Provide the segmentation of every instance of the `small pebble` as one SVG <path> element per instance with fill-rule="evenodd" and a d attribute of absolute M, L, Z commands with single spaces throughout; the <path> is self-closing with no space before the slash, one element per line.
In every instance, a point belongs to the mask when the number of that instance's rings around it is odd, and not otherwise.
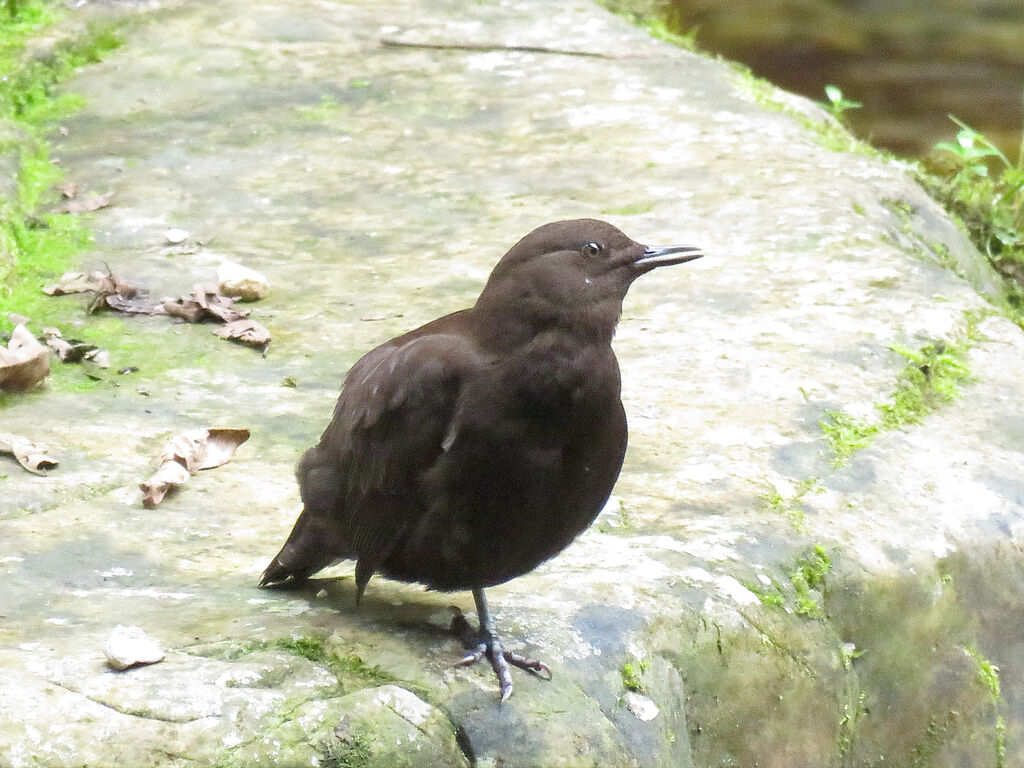
<path fill-rule="evenodd" d="M 260 273 L 252 269 L 233 262 L 225 262 L 217 268 L 218 288 L 219 293 L 224 296 L 236 297 L 244 301 L 254 301 L 264 298 L 269 290 L 267 279 Z"/>
<path fill-rule="evenodd" d="M 658 716 L 659 712 L 659 708 L 653 700 L 647 697 L 629 690 L 626 695 L 626 701 L 627 707 L 632 714 L 640 720 L 644 722 L 652 720 Z"/>
<path fill-rule="evenodd" d="M 171 228 L 165 231 L 164 236 L 168 243 L 173 244 L 180 244 L 189 238 L 190 234 L 187 230 L 176 228 Z"/>
<path fill-rule="evenodd" d="M 136 666 L 147 665 L 162 661 L 165 657 L 164 653 L 154 640 L 138 627 L 118 625 L 111 633 L 103 647 L 104 653 L 107 659 L 107 663 L 112 669 L 120 671 Z"/>

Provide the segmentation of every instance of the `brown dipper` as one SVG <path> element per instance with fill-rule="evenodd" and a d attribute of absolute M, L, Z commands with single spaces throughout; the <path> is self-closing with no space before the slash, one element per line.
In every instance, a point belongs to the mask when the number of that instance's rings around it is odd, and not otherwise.
<path fill-rule="evenodd" d="M 331 421 L 318 444 L 304 454 L 296 470 L 304 508 L 284 546 L 262 575 L 260 586 L 298 583 L 340 559 L 356 559 L 357 603 L 374 573 L 444 591 L 472 590 L 480 625 L 470 653 L 458 664 L 467 665 L 487 657 L 498 677 L 502 702 L 514 689 L 509 664 L 550 675 L 547 665 L 501 648 L 483 590 L 526 573 L 561 551 L 593 521 L 606 502 L 620 472 L 627 443 L 627 424 L 620 396 L 620 372 L 611 342 L 628 288 L 636 278 L 656 268 L 697 259 L 703 254 L 694 246 L 644 246 L 610 224 L 589 218 L 545 224 L 524 237 L 496 264 L 475 306 L 437 319 L 368 351 L 347 374 Z"/>

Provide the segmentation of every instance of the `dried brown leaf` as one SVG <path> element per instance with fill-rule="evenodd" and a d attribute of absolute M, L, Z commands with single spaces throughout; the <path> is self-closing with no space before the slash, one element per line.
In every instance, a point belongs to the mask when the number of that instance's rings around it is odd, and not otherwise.
<path fill-rule="evenodd" d="M 55 328 L 43 328 L 43 336 L 47 345 L 55 352 L 60 360 L 65 363 L 76 363 L 89 356 L 99 351 L 94 344 L 63 339 L 61 332 Z"/>
<path fill-rule="evenodd" d="M 114 196 L 114 192 L 110 191 L 100 195 L 92 196 L 88 198 L 76 198 L 68 200 L 58 208 L 58 212 L 75 214 L 94 211 L 109 206 Z"/>
<path fill-rule="evenodd" d="M 249 439 L 250 433 L 248 429 L 213 428 L 208 430 L 209 435 L 206 447 L 206 454 L 199 468 L 206 469 L 218 467 L 230 461 L 238 447 Z"/>
<path fill-rule="evenodd" d="M 84 360 L 100 368 L 109 368 L 111 364 L 109 353 L 107 350 L 97 348 L 87 352 L 84 356 Z"/>
<path fill-rule="evenodd" d="M 38 341 L 23 325 L 17 325 L 14 330 L 7 348 L 0 346 L 0 388 L 9 391 L 28 391 L 36 387 L 49 373 L 49 349 Z"/>
<path fill-rule="evenodd" d="M 77 293 L 99 291 L 107 274 L 97 271 L 89 274 L 78 272 L 65 272 L 57 282 L 44 287 L 42 291 L 48 295 L 55 296 Z"/>
<path fill-rule="evenodd" d="M 11 453 L 25 470 L 35 474 L 44 475 L 43 469 L 51 469 L 57 465 L 58 461 L 49 456 L 47 448 L 41 444 L 35 443 L 20 435 L 5 433 L 0 433 L 0 453 Z"/>
<path fill-rule="evenodd" d="M 139 484 L 143 494 L 143 505 L 147 508 L 152 508 L 159 504 L 173 487 L 184 484 L 191 475 L 184 466 L 174 461 L 167 461 L 161 465 L 152 476 Z"/>
<path fill-rule="evenodd" d="M 246 429 L 194 429 L 179 434 L 170 439 L 160 452 L 159 458 L 161 463 L 155 474 L 139 485 L 143 493 L 143 505 L 150 509 L 160 503 L 171 488 L 185 483 L 191 475 L 201 470 L 217 467 L 229 461 L 238 447 L 248 439 L 250 432 Z"/>
<path fill-rule="evenodd" d="M 264 348 L 271 342 L 270 332 L 262 325 L 251 319 L 242 319 L 227 324 L 213 330 L 213 333 L 224 338 L 257 347 Z"/>
<path fill-rule="evenodd" d="M 204 319 L 206 314 L 204 309 L 196 303 L 187 299 L 180 298 L 178 299 L 165 299 L 162 303 L 161 307 L 162 313 L 178 318 L 190 323 L 197 323 Z"/>
<path fill-rule="evenodd" d="M 194 286 L 191 294 L 177 299 L 165 299 L 162 304 L 163 312 L 191 323 L 201 322 L 211 320 L 229 323 L 248 317 L 248 310 L 234 308 L 234 299 L 220 295 L 215 287 L 198 284 Z"/>
<path fill-rule="evenodd" d="M 119 293 L 115 292 L 103 296 L 103 304 L 110 309 L 127 314 L 153 314 L 160 305 L 157 303 L 140 296 L 125 296 Z"/>
<path fill-rule="evenodd" d="M 107 308 L 124 313 L 133 314 L 154 314 L 159 304 L 147 299 L 142 295 L 137 286 L 116 276 L 108 267 L 107 273 L 102 275 L 102 279 L 86 311 L 91 314 L 103 308 Z"/>

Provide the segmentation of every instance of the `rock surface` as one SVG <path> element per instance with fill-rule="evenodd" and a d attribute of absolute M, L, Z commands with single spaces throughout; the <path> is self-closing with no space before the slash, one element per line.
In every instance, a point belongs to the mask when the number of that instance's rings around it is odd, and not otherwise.
<path fill-rule="evenodd" d="M 265 357 L 164 317 L 86 318 L 80 298 L 64 297 L 65 333 L 109 348 L 114 366 L 140 369 L 89 387 L 58 386 L 16 398 L 2 413 L 4 429 L 51 446 L 62 463 L 44 479 L 5 466 L 0 487 L 0 766 L 370 765 L 585 766 L 1009 766 L 1024 763 L 1024 482 L 1024 333 L 997 310 L 998 285 L 978 254 L 897 163 L 824 146 L 835 131 L 812 105 L 752 81 L 725 65 L 667 46 L 584 1 L 348 3 L 226 0 L 155 7 L 132 27 L 125 46 L 66 85 L 88 101 L 54 139 L 63 168 L 86 189 L 116 191 L 112 205 L 94 214 L 95 248 L 73 267 L 89 272 L 104 263 L 157 295 L 183 295 L 225 258 L 242 259 L 276 287 L 252 312 L 275 337 Z M 290 468 L 328 422 L 342 372 L 374 343 L 473 301 L 494 261 L 520 236 L 544 221 L 580 216 L 606 217 L 638 240 L 699 242 L 710 257 L 635 285 L 617 339 L 632 439 L 615 501 L 571 548 L 533 573 L 489 593 L 505 641 L 551 663 L 551 682 L 520 673 L 514 698 L 500 707 L 489 670 L 452 668 L 462 649 L 447 631 L 453 603 L 470 613 L 472 599 L 375 579 L 357 611 L 349 563 L 298 593 L 257 591 L 254 582 L 289 530 L 299 504 Z M 198 475 L 155 510 L 143 509 L 138 488 L 161 444 L 186 428 L 246 425 L 253 434 L 228 465 Z M 841 463 L 820 424 L 879 423 L 911 381 L 935 383 L 923 349 L 966 367 L 957 398 L 877 431 Z M 116 623 L 138 625 L 167 651 L 163 663 L 112 673 L 98 650 Z M 192 233 L 177 246 L 164 239 L 171 227 Z"/>

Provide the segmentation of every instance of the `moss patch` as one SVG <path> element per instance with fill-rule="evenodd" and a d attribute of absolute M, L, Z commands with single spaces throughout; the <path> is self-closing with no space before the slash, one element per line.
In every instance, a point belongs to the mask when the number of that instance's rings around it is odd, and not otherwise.
<path fill-rule="evenodd" d="M 809 477 L 796 483 L 794 493 L 790 496 L 784 496 L 773 485 L 767 493 L 762 496 L 763 509 L 774 514 L 784 515 L 789 521 L 797 533 L 805 533 L 805 508 L 803 502 L 808 493 L 821 493 L 824 489 L 819 480 L 814 477 Z"/>
<path fill-rule="evenodd" d="M 355 729 L 346 740 L 334 739 L 325 739 L 318 746 L 320 765 L 324 768 L 363 768 L 369 764 L 374 754 L 372 747 L 373 741 L 372 733 L 368 728 Z"/>
<path fill-rule="evenodd" d="M 964 336 L 951 340 L 937 339 L 915 350 L 898 344 L 893 345 L 889 348 L 906 359 L 907 364 L 898 375 L 896 386 L 888 398 L 874 405 L 879 417 L 872 419 L 859 418 L 841 411 L 828 411 L 819 424 L 831 448 L 833 466 L 843 466 L 853 453 L 871 444 L 878 433 L 922 421 L 925 416 L 941 405 L 952 401 L 960 396 L 960 386 L 971 379 L 967 359 L 971 337 L 977 321 L 977 317 L 968 317 L 968 328 Z"/>
<path fill-rule="evenodd" d="M 71 113 L 83 104 L 79 96 L 55 93 L 54 87 L 81 66 L 94 62 L 121 44 L 117 26 L 113 22 L 94 23 L 77 35 L 67 36 L 61 24 L 66 15 L 60 5 L 38 1 L 8 6 L 9 14 L 0 14 L 0 168 L 11 181 L 9 189 L 0 192 L 0 334 L 13 329 L 7 314 L 13 312 L 30 317 L 34 330 L 45 325 L 58 327 L 67 337 L 79 337 L 74 321 L 81 305 L 57 301 L 42 294 L 42 287 L 60 275 L 71 263 L 74 256 L 88 247 L 92 239 L 85 218 L 51 211 L 59 198 L 54 186 L 62 179 L 63 171 L 52 160 L 48 138 L 54 121 Z M 77 369 L 73 372 L 56 365 L 50 380 L 56 389 L 88 389 L 96 384 Z M 42 54 L 29 55 L 29 43 L 43 36 L 60 39 Z M 1 407 L 9 398 L 0 399 Z"/>
<path fill-rule="evenodd" d="M 57 199 L 53 187 L 63 176 L 59 167 L 52 163 L 46 136 L 54 121 L 83 105 L 80 96 L 55 94 L 54 87 L 79 67 L 97 60 L 121 43 L 114 24 L 93 24 L 83 33 L 55 44 L 45 55 L 29 56 L 28 43 L 44 34 L 51 34 L 63 15 L 58 6 L 37 0 L 23 4 L 12 14 L 0 15 L 0 128 L 0 158 L 15 179 L 14 195 L 4 195 L 0 204 L 0 296 L 6 308 L 45 321 L 43 303 L 39 298 L 39 289 L 66 266 L 71 256 L 86 246 L 90 238 L 84 224 L 70 215 L 42 212 L 43 207 Z M 0 318 L 0 331 L 11 327 L 5 312 Z"/>
<path fill-rule="evenodd" d="M 788 574 L 788 586 L 773 579 L 742 581 L 743 586 L 756 595 L 763 606 L 781 609 L 806 618 L 824 618 L 824 612 L 819 601 L 824 592 L 826 577 L 832 569 L 832 559 L 823 545 L 816 545 L 811 549 L 799 557 Z"/>
<path fill-rule="evenodd" d="M 624 663 L 620 669 L 623 685 L 626 689 L 635 692 L 643 692 L 647 690 L 647 686 L 644 683 L 642 677 L 649 665 L 649 660 L 639 660 Z"/>
<path fill-rule="evenodd" d="M 795 613 L 810 618 L 824 618 L 824 612 L 818 601 L 818 597 L 824 590 L 826 576 L 831 571 L 832 563 L 831 559 L 824 547 L 817 544 L 812 550 L 798 559 L 795 569 L 790 573 L 790 578 L 796 597 Z"/>
<path fill-rule="evenodd" d="M 332 652 L 327 646 L 327 638 L 322 636 L 280 638 L 272 641 L 258 641 L 232 649 L 228 658 L 235 659 L 252 653 L 277 650 L 303 658 L 326 667 L 335 675 L 342 690 L 349 691 L 396 682 L 395 678 L 377 667 L 368 665 L 358 656 L 353 654 L 341 655 Z"/>

